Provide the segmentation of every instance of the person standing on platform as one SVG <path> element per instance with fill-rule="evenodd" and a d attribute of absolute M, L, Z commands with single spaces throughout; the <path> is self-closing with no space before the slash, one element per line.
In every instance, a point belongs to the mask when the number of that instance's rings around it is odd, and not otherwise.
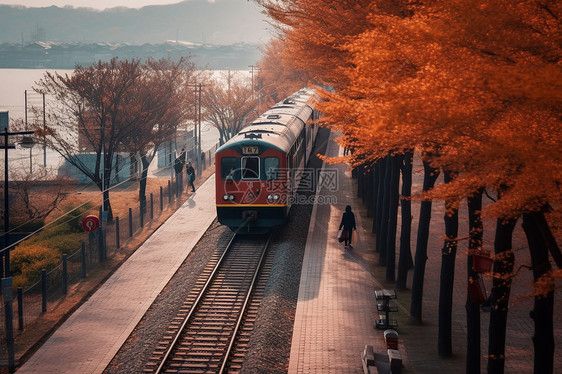
<path fill-rule="evenodd" d="M 350 205 L 347 205 L 343 214 L 339 229 L 343 228 L 347 231 L 347 235 L 344 241 L 345 247 L 347 249 L 352 249 L 351 242 L 352 238 L 353 230 L 356 230 L 356 226 L 355 217 Z"/>
<path fill-rule="evenodd" d="M 187 180 L 190 185 L 192 188 L 192 192 L 195 192 L 194 182 L 195 178 L 195 171 L 193 167 L 191 162 L 188 162 L 186 166 L 186 170 Z"/>
<path fill-rule="evenodd" d="M 180 153 L 178 157 L 175 159 L 174 164 L 174 168 L 176 175 L 176 179 L 178 186 L 178 190 L 181 191 L 183 190 L 183 170 L 186 160 L 186 153 L 184 148 L 182 148 Z"/>

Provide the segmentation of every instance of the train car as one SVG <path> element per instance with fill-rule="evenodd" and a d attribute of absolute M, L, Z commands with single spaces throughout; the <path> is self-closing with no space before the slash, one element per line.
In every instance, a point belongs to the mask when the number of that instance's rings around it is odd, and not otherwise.
<path fill-rule="evenodd" d="M 285 222 L 296 193 L 302 172 L 311 154 L 318 129 L 319 114 L 315 108 L 319 97 L 311 88 L 304 88 L 269 109 L 227 142 L 216 151 L 216 202 L 218 221 L 235 231 L 239 230 L 252 233 L 263 233 Z"/>

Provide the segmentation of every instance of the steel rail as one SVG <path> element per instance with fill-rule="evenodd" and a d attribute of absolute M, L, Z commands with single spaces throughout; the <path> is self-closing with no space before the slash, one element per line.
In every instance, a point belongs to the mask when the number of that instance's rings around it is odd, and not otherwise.
<path fill-rule="evenodd" d="M 248 303 L 251 298 L 252 293 L 259 273 L 262 267 L 263 262 L 268 249 L 271 238 L 271 234 L 270 234 L 264 247 L 259 261 L 257 265 L 249 288 L 243 304 L 235 326 L 233 330 L 232 337 L 229 344 L 224 357 L 219 373 L 222 374 L 226 368 L 228 361 L 230 355 L 236 339 L 239 329 L 244 317 Z"/>
<path fill-rule="evenodd" d="M 185 327 L 190 320 L 192 315 L 195 311 L 197 306 L 203 297 L 214 277 L 234 240 L 236 237 L 236 232 L 234 234 L 228 243 L 226 248 L 218 261 L 192 306 L 188 314 L 182 323 L 177 332 L 174 338 L 171 342 L 158 367 L 155 372 L 155 374 L 160 374 L 168 358 L 175 347 Z"/>

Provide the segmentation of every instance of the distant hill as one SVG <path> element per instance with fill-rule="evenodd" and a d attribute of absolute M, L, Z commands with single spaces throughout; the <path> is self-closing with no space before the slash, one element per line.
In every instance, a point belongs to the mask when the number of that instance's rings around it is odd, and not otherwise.
<path fill-rule="evenodd" d="M 261 55 L 257 44 L 239 43 L 227 45 L 216 45 L 208 44 L 202 45 L 190 43 L 172 42 L 153 44 L 146 43 L 141 45 L 137 45 L 110 43 L 73 43 L 35 42 L 26 44 L 8 43 L 0 44 L 0 68 L 33 68 L 56 69 L 74 69 L 77 65 L 88 66 L 100 60 L 107 61 L 114 57 L 121 59 L 140 59 L 144 61 L 148 56 L 156 59 L 169 58 L 176 60 L 181 56 L 187 57 L 200 68 L 226 70 L 245 70 L 259 60 Z"/>
<path fill-rule="evenodd" d="M 216 0 L 212 2 L 205 0 L 189 0 L 176 4 L 144 7 L 140 9 L 116 8 L 101 11 L 85 8 L 60 7 L 33 8 L 6 6 L 0 6 L 0 43 L 23 43 L 33 41 L 43 41 L 92 43 L 103 42 L 136 44 L 140 45 L 147 43 L 157 44 L 172 40 L 183 40 L 205 44 L 233 44 L 242 42 L 258 44 L 264 44 L 270 37 L 265 19 L 254 2 L 246 0 Z"/>

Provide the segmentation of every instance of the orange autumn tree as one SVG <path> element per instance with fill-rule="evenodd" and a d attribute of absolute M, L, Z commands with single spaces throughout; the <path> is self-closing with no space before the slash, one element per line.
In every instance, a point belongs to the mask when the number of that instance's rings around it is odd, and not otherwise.
<path fill-rule="evenodd" d="M 428 9 L 418 8 L 412 18 L 394 18 L 392 29 L 385 27 L 385 16 L 373 15 L 373 27 L 350 46 L 357 67 L 349 72 L 350 87 L 337 93 L 327 109 L 333 123 L 342 125 L 350 112 L 355 112 L 354 120 L 345 125 L 345 130 L 353 133 L 364 153 L 370 155 L 414 145 L 421 150 L 437 152 L 440 157 L 432 159 L 435 165 L 460 174 L 454 181 L 440 189 L 440 196 L 453 201 L 475 193 L 484 185 L 502 192 L 500 200 L 484 211 L 499 217 L 498 230 L 503 231 L 504 246 L 499 251 L 510 260 L 497 264 L 498 277 L 494 286 L 496 302 L 492 315 L 491 329 L 505 328 L 509 290 L 508 275 L 513 271 L 510 235 L 514 222 L 507 226 L 501 221 L 537 211 L 547 203 L 559 207 L 560 157 L 559 89 L 560 75 L 557 45 L 559 30 L 556 25 L 559 13 L 554 4 L 538 6 L 531 2 L 514 5 L 504 2 L 447 2 Z M 490 368 L 491 372 L 499 372 L 503 366 L 503 351 L 500 332 L 490 330 Z M 536 365 L 552 362 L 552 343 L 549 349 L 536 349 Z M 394 80 L 383 81 L 385 77 L 392 77 L 387 61 L 396 61 L 395 70 L 401 64 L 413 74 L 394 75 Z M 383 138 L 386 144 L 374 143 L 374 138 Z M 542 347 L 548 346 L 548 334 Z M 544 165 L 550 172 L 544 176 Z M 544 352 L 550 358 L 539 357 Z M 550 72 L 547 77 L 539 71 Z"/>
<path fill-rule="evenodd" d="M 265 47 L 262 52 L 262 58 L 258 65 L 260 69 L 259 74 L 259 80 L 260 84 L 259 91 L 261 107 L 266 108 L 282 100 L 291 94 L 299 90 L 300 88 L 308 86 L 310 80 L 307 72 L 298 70 L 288 65 L 288 61 L 282 58 L 286 43 L 283 39 L 272 39 Z"/>
<path fill-rule="evenodd" d="M 283 44 L 283 49 L 280 55 L 282 60 L 295 71 L 307 71 L 311 81 L 338 87 L 346 84 L 340 70 L 349 64 L 348 52 L 342 47 L 365 29 L 367 12 L 372 2 L 368 0 L 348 1 L 320 0 L 295 0 L 291 1 L 275 0 L 254 0 L 263 6 L 266 14 L 272 18 L 277 28 Z"/>
<path fill-rule="evenodd" d="M 493 340 L 501 340 L 501 329 L 507 315 L 507 308 L 511 254 L 510 231 L 514 223 L 504 225 L 503 220 L 535 212 L 548 202 L 555 207 L 559 206 L 559 117 L 559 45 L 559 5 L 552 1 L 539 4 L 527 0 L 513 4 L 504 1 L 436 3 L 431 6 L 389 7 L 399 2 L 373 2 L 370 24 L 358 38 L 347 38 L 349 55 L 342 50 L 339 38 L 326 38 L 337 53 L 352 60 L 334 66 L 335 58 L 315 54 L 320 33 L 298 26 L 306 24 L 325 30 L 336 23 L 323 15 L 331 13 L 322 5 L 335 5 L 331 2 L 310 2 L 308 9 L 296 0 L 285 6 L 298 21 L 288 22 L 296 48 L 300 48 L 299 61 L 315 58 L 310 68 L 320 73 L 319 64 L 327 69 L 331 67 L 341 75 L 339 89 L 325 108 L 333 125 L 347 134 L 342 140 L 344 144 L 354 139 L 358 163 L 367 158 L 374 160 L 385 156 L 389 151 L 396 152 L 414 146 L 421 152 L 440 156 L 427 159 L 435 165 L 460 174 L 438 195 L 453 202 L 475 193 L 485 186 L 502 192 L 499 200 L 484 211 L 497 217 L 501 240 L 498 249 L 509 260 L 498 264 L 498 277 L 495 286 L 496 298 Z M 491 371 L 499 372 L 503 366 L 502 342 L 490 342 Z M 548 234 L 543 221 L 540 240 L 556 253 L 556 244 Z M 552 362 L 551 349 L 545 349 L 546 360 L 535 357 L 535 363 Z M 331 30 L 331 36 L 346 35 L 345 30 Z M 539 171 L 546 164 L 550 174 L 544 178 Z M 325 74 L 326 83 L 334 75 Z M 317 20 L 301 21 L 308 16 Z M 552 284 L 538 280 L 538 284 Z"/>

